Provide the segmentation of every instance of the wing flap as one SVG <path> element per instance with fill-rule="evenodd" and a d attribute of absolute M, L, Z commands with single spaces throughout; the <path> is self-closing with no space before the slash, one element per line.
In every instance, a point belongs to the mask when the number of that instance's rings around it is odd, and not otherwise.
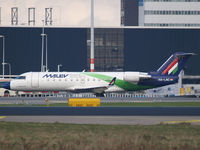
<path fill-rule="evenodd" d="M 81 92 L 86 92 L 99 93 L 99 94 L 104 92 L 108 87 L 104 86 L 100 87 L 96 87 L 86 88 L 75 88 L 74 87 L 73 92 L 83 93 Z"/>

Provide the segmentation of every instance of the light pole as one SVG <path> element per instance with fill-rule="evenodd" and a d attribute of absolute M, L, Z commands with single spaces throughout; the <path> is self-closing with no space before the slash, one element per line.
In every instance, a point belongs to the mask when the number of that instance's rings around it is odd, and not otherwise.
<path fill-rule="evenodd" d="M 48 43 L 47 45 L 48 38 L 47 34 L 45 34 L 46 36 L 46 71 L 48 71 L 48 49 L 47 47 Z"/>
<path fill-rule="evenodd" d="M 41 61 L 43 62 L 41 64 L 42 64 L 42 66 L 45 66 L 45 68 L 43 67 L 43 70 L 41 68 L 42 72 L 46 70 L 46 71 L 48 71 L 48 47 L 47 46 L 48 44 L 47 44 L 48 39 L 47 38 L 48 38 L 47 34 L 43 34 L 43 33 L 41 35 L 42 36 L 42 60 Z M 46 46 L 45 47 L 46 47 L 46 50 L 45 51 L 46 51 L 46 56 L 45 57 L 46 57 L 46 65 L 43 64 L 44 63 L 44 59 L 43 58 L 44 57 L 44 36 L 46 40 L 45 42 L 46 43 Z M 46 68 L 46 69 L 45 69 Z"/>
<path fill-rule="evenodd" d="M 0 35 L 0 38 L 3 38 L 3 56 L 2 67 L 2 72 L 3 70 L 2 74 L 4 79 L 5 71 L 5 39 L 4 35 Z"/>
<path fill-rule="evenodd" d="M 11 79 L 11 64 L 10 63 L 5 63 L 5 66 L 7 64 L 9 67 L 9 73 Z"/>
<path fill-rule="evenodd" d="M 56 67 L 58 67 L 58 72 L 60 72 L 60 67 L 62 67 L 62 64 L 60 64 Z"/>
<path fill-rule="evenodd" d="M 41 72 L 44 72 L 44 66 L 43 68 L 44 61 L 43 63 L 44 60 L 43 59 L 44 55 L 43 57 L 44 53 L 44 20 L 42 20 L 43 24 L 42 31 L 41 37 L 42 35 L 42 48 L 41 61 Z"/>
<path fill-rule="evenodd" d="M 46 67 L 44 64 L 42 67 L 43 73 Z"/>
<path fill-rule="evenodd" d="M 47 47 L 48 43 L 47 45 L 48 39 L 47 33 L 46 35 L 44 32 L 44 20 L 42 20 L 43 22 L 42 35 L 41 33 L 42 39 L 42 49 L 41 64 L 41 72 L 48 71 L 48 45 Z M 45 48 L 46 46 L 46 64 L 44 67 L 44 36 L 46 40 L 45 42 L 46 44 Z"/>

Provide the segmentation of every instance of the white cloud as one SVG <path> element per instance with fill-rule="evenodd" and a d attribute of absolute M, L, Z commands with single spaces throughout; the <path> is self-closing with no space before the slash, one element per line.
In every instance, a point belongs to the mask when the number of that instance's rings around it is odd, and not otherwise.
<path fill-rule="evenodd" d="M 95 3 L 95 23 L 98 27 L 99 25 L 102 26 L 107 26 L 105 25 L 112 26 L 119 26 L 120 24 L 120 1 L 114 0 L 96 0 Z"/>
<path fill-rule="evenodd" d="M 90 6 L 89 0 L 79 1 L 81 0 L 76 0 L 74 1 L 70 1 L 70 2 L 63 10 L 62 18 L 64 18 L 63 23 L 64 21 L 64 24 L 68 25 L 72 25 L 85 26 L 89 25 L 89 22 L 88 17 L 90 14 L 90 9 L 88 9 L 89 4 Z"/>

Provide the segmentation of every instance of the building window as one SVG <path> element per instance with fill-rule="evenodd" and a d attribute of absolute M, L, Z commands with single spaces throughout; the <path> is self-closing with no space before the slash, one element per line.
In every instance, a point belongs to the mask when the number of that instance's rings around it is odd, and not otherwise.
<path fill-rule="evenodd" d="M 186 27 L 184 26 L 189 27 L 199 27 L 200 25 L 200 24 L 196 23 L 187 24 L 177 23 L 171 24 L 173 23 L 166 24 L 168 23 L 145 23 L 144 26 L 165 26 L 163 27 L 168 26 L 182 26 Z"/>
<path fill-rule="evenodd" d="M 52 17 L 53 16 L 52 13 L 52 8 L 45 8 L 45 25 L 52 25 L 53 20 Z"/>
<path fill-rule="evenodd" d="M 200 2 L 200 0 L 144 0 L 144 2 Z"/>
<path fill-rule="evenodd" d="M 18 25 L 18 7 L 12 7 L 11 10 L 11 24 L 14 25 Z"/>
<path fill-rule="evenodd" d="M 120 69 L 123 70 L 124 66 L 124 54 L 123 49 L 124 51 L 123 29 L 95 29 L 95 36 L 94 34 L 95 40 L 95 61 L 94 59 L 95 65 L 95 71 L 115 71 Z M 87 58 L 88 56 L 87 63 L 88 69 L 89 71 L 90 63 L 90 31 L 88 28 L 87 35 Z"/>
<path fill-rule="evenodd" d="M 144 13 L 146 15 L 200 15 L 200 11 L 176 11 L 174 10 L 170 11 L 162 10 L 164 11 L 152 10 L 145 10 Z"/>

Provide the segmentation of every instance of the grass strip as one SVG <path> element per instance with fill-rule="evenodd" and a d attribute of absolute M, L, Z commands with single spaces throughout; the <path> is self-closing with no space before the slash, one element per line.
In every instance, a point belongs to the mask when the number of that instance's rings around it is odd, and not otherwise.
<path fill-rule="evenodd" d="M 135 125 L 131 126 L 125 125 L 77 125 L 73 124 L 51 123 L 22 123 L 0 122 L 0 150 L 19 150 L 24 149 L 33 150 L 37 149 L 44 150 L 81 150 L 127 150 L 161 150 L 196 150 L 200 149 L 200 126 L 187 124 L 173 125 L 153 125 L 149 126 L 141 125 Z"/>

